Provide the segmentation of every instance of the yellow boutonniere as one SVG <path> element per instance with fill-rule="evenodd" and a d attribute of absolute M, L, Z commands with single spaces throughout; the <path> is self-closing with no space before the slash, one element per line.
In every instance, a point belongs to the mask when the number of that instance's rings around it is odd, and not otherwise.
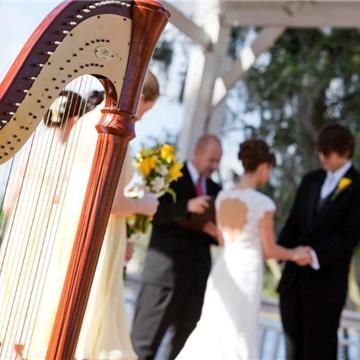
<path fill-rule="evenodd" d="M 338 185 L 334 194 L 332 198 L 334 200 L 340 192 L 341 192 L 350 185 L 351 185 L 352 181 L 352 179 L 345 177 L 343 177 L 338 184 Z"/>

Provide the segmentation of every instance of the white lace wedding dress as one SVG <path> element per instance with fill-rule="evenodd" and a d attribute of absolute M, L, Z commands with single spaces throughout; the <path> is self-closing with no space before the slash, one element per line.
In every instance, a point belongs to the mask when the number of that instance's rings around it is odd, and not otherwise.
<path fill-rule="evenodd" d="M 176 360 L 192 360 L 196 359 L 217 360 L 235 360 L 239 359 L 254 360 L 259 359 L 259 347 L 258 316 L 260 304 L 263 274 L 263 257 L 261 244 L 259 223 L 265 212 L 275 211 L 275 206 L 272 200 L 266 196 L 252 189 L 235 189 L 222 191 L 219 195 L 216 202 L 217 220 L 224 242 L 224 248 L 213 268 L 208 280 L 201 317 L 196 327 Z"/>

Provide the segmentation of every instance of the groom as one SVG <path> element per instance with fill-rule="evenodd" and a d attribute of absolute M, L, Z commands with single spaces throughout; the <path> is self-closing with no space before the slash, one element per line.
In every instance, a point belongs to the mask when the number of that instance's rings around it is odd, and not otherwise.
<path fill-rule="evenodd" d="M 349 130 L 341 125 L 335 124 L 324 127 L 318 135 L 316 146 L 323 169 L 307 174 L 303 179 L 299 188 L 289 217 L 279 237 L 279 244 L 291 248 L 301 245 L 309 246 L 313 249 L 308 259 L 299 264 L 287 262 L 285 266 L 278 290 L 280 294 L 280 310 L 285 336 L 287 359 L 326 360 L 337 359 L 337 332 L 342 309 L 346 298 L 349 266 L 353 251 L 360 237 L 360 197 L 359 174 L 353 166 L 351 160 L 354 151 L 355 141 Z"/>
<path fill-rule="evenodd" d="M 134 348 L 140 360 L 149 360 L 154 359 L 160 343 L 167 329 L 172 326 L 175 332 L 171 342 L 171 347 L 168 359 L 174 359 L 184 345 L 187 338 L 194 328 L 200 316 L 208 274 L 211 266 L 210 245 L 216 243 L 216 225 L 209 221 L 205 223 L 197 230 L 193 227 L 189 227 L 191 219 L 201 217 L 209 206 L 210 196 L 215 198 L 220 190 L 219 186 L 210 179 L 211 174 L 218 168 L 222 153 L 221 144 L 217 137 L 213 135 L 204 135 L 197 142 L 191 160 L 187 161 L 183 170 L 184 176 L 174 183 L 173 189 L 178 197 L 175 204 L 171 197 L 166 195 L 161 198 L 159 207 L 153 222 L 153 230 L 143 272 L 143 281 L 136 304 L 133 327 L 131 336 Z"/>

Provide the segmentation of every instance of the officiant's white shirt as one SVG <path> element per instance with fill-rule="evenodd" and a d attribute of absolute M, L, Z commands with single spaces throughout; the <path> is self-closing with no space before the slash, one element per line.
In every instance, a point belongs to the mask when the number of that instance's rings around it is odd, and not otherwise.
<path fill-rule="evenodd" d="M 187 161 L 186 164 L 187 168 L 189 172 L 194 185 L 195 187 L 197 183 L 200 175 L 194 164 L 193 165 L 192 161 Z M 201 181 L 204 194 L 207 194 L 206 179 L 205 177 L 202 177 Z"/>

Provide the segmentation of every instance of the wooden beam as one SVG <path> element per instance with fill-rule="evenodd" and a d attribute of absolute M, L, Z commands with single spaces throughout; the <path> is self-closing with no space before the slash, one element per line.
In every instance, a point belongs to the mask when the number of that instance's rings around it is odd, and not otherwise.
<path fill-rule="evenodd" d="M 163 1 L 166 7 L 171 13 L 170 22 L 176 27 L 183 33 L 189 37 L 193 42 L 201 46 L 206 50 L 210 50 L 213 45 L 211 38 L 207 32 L 188 18 L 177 8 L 167 1 Z"/>
<path fill-rule="evenodd" d="M 360 27 L 360 1 L 356 0 L 335 0 L 331 1 L 327 0 L 299 0 L 295 1 L 275 0 L 264 0 L 260 1 L 256 0 L 235 0 L 231 1 L 220 1 L 223 22 L 229 26 L 276 26 L 317 28 L 322 27 L 338 27 L 345 28 Z"/>
<path fill-rule="evenodd" d="M 245 47 L 241 52 L 239 60 L 234 61 L 230 69 L 220 77 L 217 78 L 215 83 L 212 101 L 212 110 L 219 106 L 226 97 L 229 91 L 247 72 L 259 57 L 262 54 L 270 48 L 278 38 L 285 31 L 285 27 L 268 27 L 263 29 L 262 29 L 250 46 Z"/>

